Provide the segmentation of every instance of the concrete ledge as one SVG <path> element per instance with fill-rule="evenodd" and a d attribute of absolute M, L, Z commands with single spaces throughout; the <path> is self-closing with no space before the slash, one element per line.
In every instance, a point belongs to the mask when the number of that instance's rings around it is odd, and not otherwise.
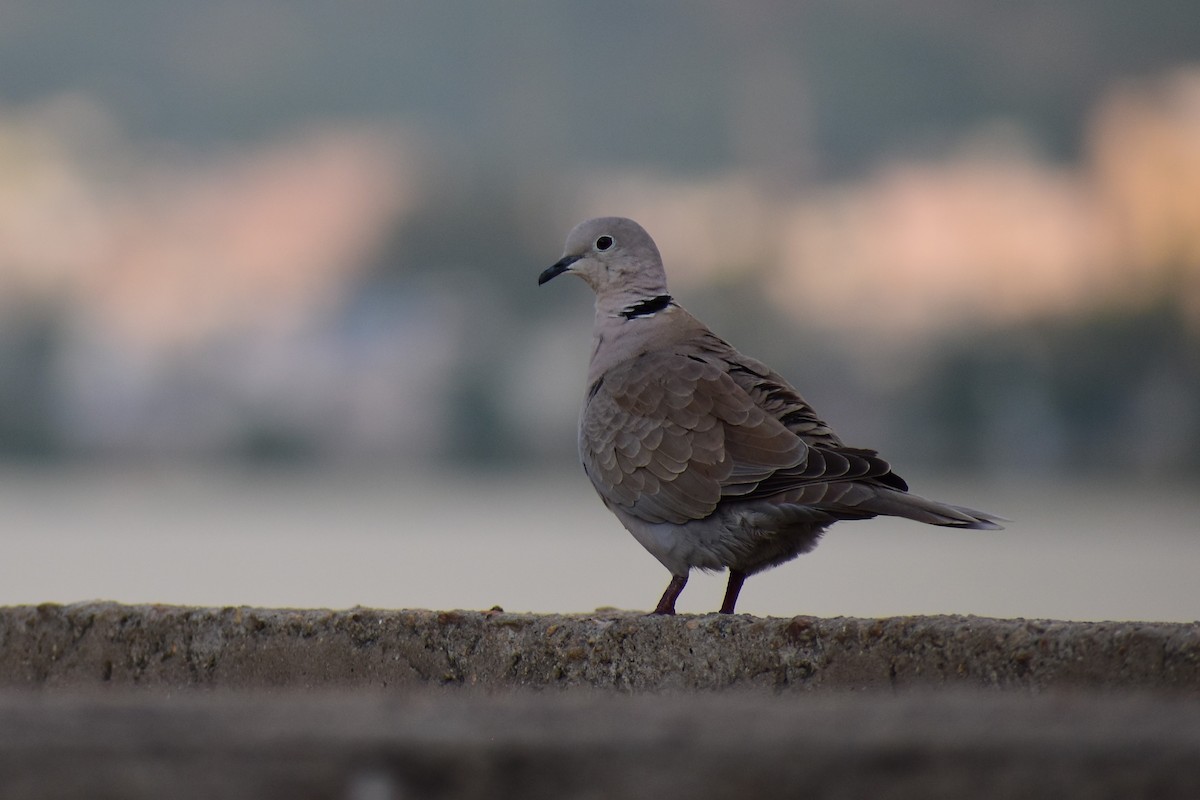
<path fill-rule="evenodd" d="M 218 609 L 98 604 L 0 608 L 0 687 L 87 688 L 105 686 L 251 688 L 375 688 L 476 687 L 491 691 L 525 688 L 589 688 L 632 692 L 743 689 L 782 692 L 828 689 L 968 688 L 1087 689 L 1192 692 L 1200 691 L 1200 624 L 1086 623 L 953 617 L 795 619 L 710 616 L 653 618 L 616 611 L 574 616 L 505 614 L 501 612 L 433 611 Z"/>
<path fill-rule="evenodd" d="M 6 798 L 343 798 L 357 800 L 607 797 L 702 800 L 751 797 L 1200 798 L 1200 625 L 1047 622 L 956 617 L 849 619 L 720 617 L 649 618 L 613 610 L 571 617 L 474 612 L 211 609 L 99 604 L 0 608 L 0 795 Z"/>

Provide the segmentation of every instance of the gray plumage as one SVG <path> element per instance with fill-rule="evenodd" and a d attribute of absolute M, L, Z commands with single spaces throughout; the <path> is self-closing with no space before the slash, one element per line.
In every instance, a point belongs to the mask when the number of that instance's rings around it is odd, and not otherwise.
<path fill-rule="evenodd" d="M 732 613 L 744 578 L 811 550 L 833 521 L 891 515 L 942 526 L 998 530 L 997 516 L 916 496 L 874 450 L 847 447 L 788 383 L 767 366 L 738 352 L 675 302 L 668 293 L 662 260 L 653 239 L 633 220 L 609 217 L 584 221 L 569 233 L 562 259 L 539 276 L 539 285 L 567 271 L 584 279 L 596 294 L 593 349 L 579 428 L 579 450 L 584 469 L 602 500 L 639 542 L 672 573 L 673 578 L 654 613 L 670 614 L 692 568 L 731 571 L 722 613 Z"/>

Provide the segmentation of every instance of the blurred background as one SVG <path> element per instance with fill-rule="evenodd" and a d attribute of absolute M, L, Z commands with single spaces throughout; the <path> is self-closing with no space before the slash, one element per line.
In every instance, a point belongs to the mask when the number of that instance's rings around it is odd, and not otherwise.
<path fill-rule="evenodd" d="M 741 607 L 750 613 L 939 613 L 1196 620 L 1200 606 L 1200 10 L 1181 2 L 890 0 L 886 2 L 441 3 L 121 2 L 71 5 L 10 0 L 0 7 L 0 538 L 0 603 L 86 600 L 283 605 L 485 607 L 540 611 L 652 606 L 669 577 L 599 505 L 576 462 L 574 428 L 587 360 L 592 296 L 579 281 L 534 286 L 575 222 L 603 213 L 636 217 L 660 243 L 677 298 L 731 342 L 786 374 L 849 443 L 880 449 L 919 491 L 1014 518 L 1005 534 L 962 534 L 891 520 L 839 525 L 814 554 L 750 582 Z M 698 612 L 719 606 L 722 578 L 696 579 L 679 608 Z"/>

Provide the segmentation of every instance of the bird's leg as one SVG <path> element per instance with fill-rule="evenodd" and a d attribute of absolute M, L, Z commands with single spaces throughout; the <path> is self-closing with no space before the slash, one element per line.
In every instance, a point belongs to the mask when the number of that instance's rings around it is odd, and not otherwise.
<path fill-rule="evenodd" d="M 688 579 L 687 575 L 680 576 L 675 574 L 669 583 L 652 615 L 675 615 L 675 602 L 685 587 Z"/>
<path fill-rule="evenodd" d="M 745 572 L 731 568 L 729 571 L 729 576 L 726 593 L 719 613 L 724 614 L 733 614 L 740 591 L 747 576 Z"/>

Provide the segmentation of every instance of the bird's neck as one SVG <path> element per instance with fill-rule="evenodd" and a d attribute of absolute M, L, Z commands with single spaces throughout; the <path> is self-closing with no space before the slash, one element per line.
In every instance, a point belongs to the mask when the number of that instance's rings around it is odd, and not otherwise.
<path fill-rule="evenodd" d="M 594 326 L 593 350 L 589 367 L 590 380 L 595 380 L 622 361 L 653 349 L 673 345 L 679 335 L 690 335 L 696 323 L 689 313 L 679 306 L 665 292 L 660 295 L 611 306 L 597 302 Z"/>
<path fill-rule="evenodd" d="M 607 293 L 597 297 L 596 304 L 597 322 L 602 315 L 627 321 L 648 318 L 673 306 L 673 299 L 664 286 L 652 286 L 654 287 L 637 288 L 631 287 L 627 291 Z"/>
<path fill-rule="evenodd" d="M 628 321 L 654 315 L 665 310 L 673 301 L 673 297 L 665 292 L 653 297 L 640 300 L 621 309 L 617 314 Z"/>

